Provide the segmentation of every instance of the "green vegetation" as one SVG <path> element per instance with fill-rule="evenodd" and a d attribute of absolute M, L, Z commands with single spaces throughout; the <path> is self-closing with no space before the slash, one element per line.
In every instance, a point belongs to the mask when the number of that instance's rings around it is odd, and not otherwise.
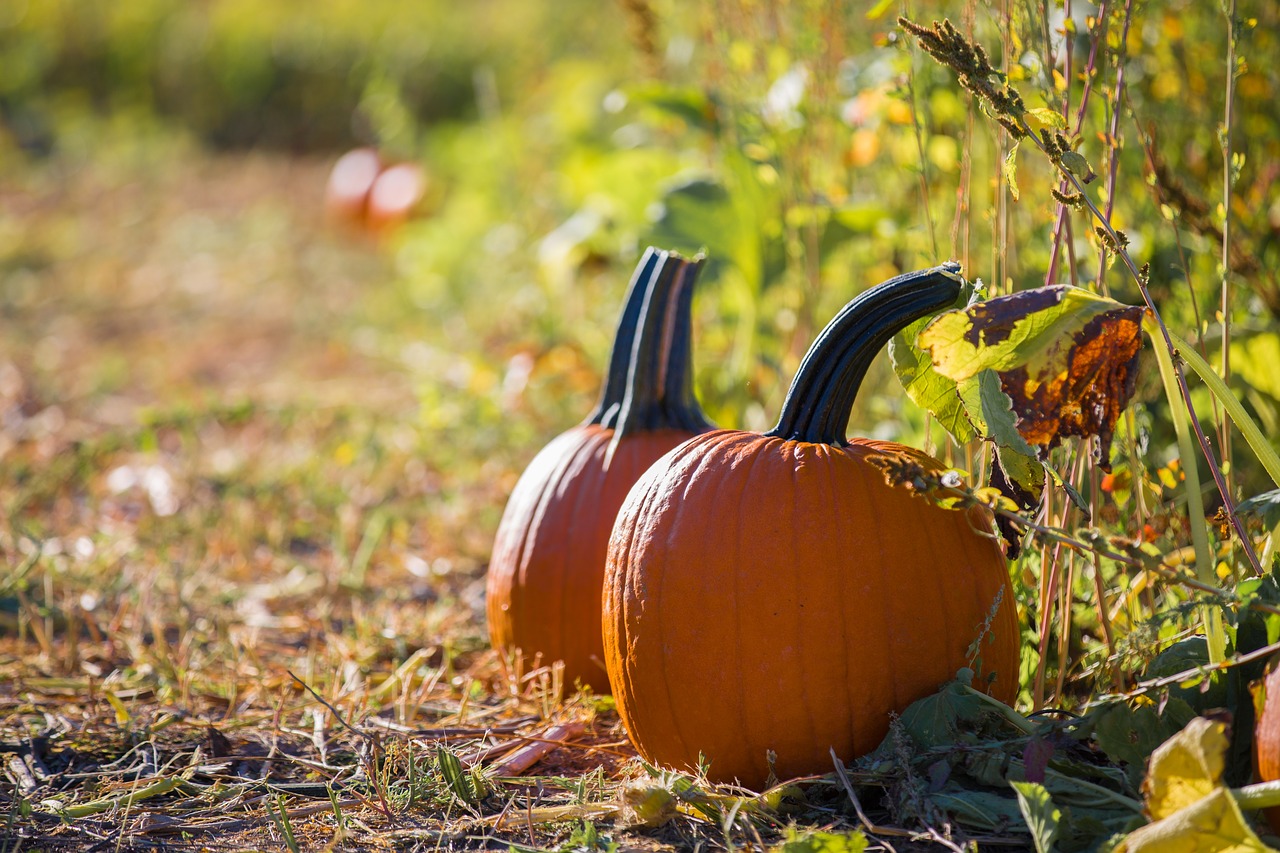
<path fill-rule="evenodd" d="M 586 850 L 645 845 L 841 850 L 910 834 L 953 849 L 971 839 L 1083 850 L 1142 823 L 1140 785 L 1149 753 L 1203 711 L 1226 706 L 1235 722 L 1207 788 L 1243 838 L 1266 792 L 1252 787 L 1250 686 L 1280 643 L 1276 461 L 1280 432 L 1280 11 L 1269 2 L 797 3 L 425 3 L 19 0 L 0 4 L 0 766 L 0 850 L 163 845 L 354 849 L 482 846 Z M 483 573 L 503 504 L 524 464 L 594 400 L 627 276 L 647 244 L 710 255 L 695 306 L 695 382 L 708 415 L 723 426 L 768 429 L 812 336 L 856 293 L 895 274 L 956 259 L 985 300 L 1068 283 L 1110 299 L 1076 302 L 1156 308 L 1144 316 L 1132 401 L 1118 403 L 1108 470 L 1089 440 L 1066 435 L 1037 461 L 995 374 L 952 376 L 909 330 L 872 369 L 850 419 L 852 432 L 922 447 L 963 474 L 888 473 L 941 499 L 990 506 L 1022 553 L 1009 563 L 1024 642 L 1016 712 L 957 682 L 902 719 L 878 752 L 831 775 L 754 794 L 636 763 L 609 700 L 577 693 L 550 668 L 499 656 L 485 644 Z M 423 165 L 429 184 L 419 216 L 391 234 L 365 238 L 321 221 L 326 173 L 339 153 L 358 144 Z M 502 746 L 539 744 L 550 747 L 528 770 L 504 770 Z M 989 489 L 996 458 L 1017 489 Z"/>

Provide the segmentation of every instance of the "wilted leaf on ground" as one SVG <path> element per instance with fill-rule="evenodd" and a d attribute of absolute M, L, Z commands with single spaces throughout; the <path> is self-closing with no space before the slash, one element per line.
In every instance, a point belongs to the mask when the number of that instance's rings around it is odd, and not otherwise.
<path fill-rule="evenodd" d="M 1036 783 L 1011 781 L 1010 784 L 1016 792 L 1021 813 L 1030 830 L 1037 853 L 1051 853 L 1057 836 L 1061 813 L 1054 805 L 1051 796 L 1044 786 Z"/>
<path fill-rule="evenodd" d="M 1132 832 L 1115 849 L 1116 853 L 1237 853 L 1252 851 L 1274 851 L 1263 843 L 1246 822 L 1238 805 L 1228 789 L 1220 787 L 1192 805 L 1173 814 Z"/>
<path fill-rule="evenodd" d="M 1133 393 L 1144 308 L 1125 305 L 1072 286 L 1051 286 L 987 300 L 937 317 L 918 336 L 919 347 L 929 352 L 937 372 L 960 383 L 988 368 L 998 372 L 1002 391 L 1012 399 L 1019 434 L 1028 442 L 1046 453 L 1065 436 L 1099 437 L 1095 455 L 1106 469 L 1115 423 Z"/>
<path fill-rule="evenodd" d="M 1224 723 L 1204 717 L 1197 717 L 1178 733 L 1156 749 L 1152 755 L 1149 773 L 1145 785 L 1148 810 L 1154 818 L 1164 818 L 1188 806 L 1209 795 L 1220 784 L 1225 765 L 1225 756 L 1229 741 Z"/>
<path fill-rule="evenodd" d="M 1117 851 L 1140 851 L 1147 853 L 1207 853 L 1211 851 L 1269 851 L 1249 826 L 1229 789 L 1221 783 L 1229 742 L 1226 723 L 1206 717 L 1196 717 L 1152 754 L 1147 780 L 1145 784 L 1147 810 L 1154 822 L 1133 832 L 1117 847 Z"/>

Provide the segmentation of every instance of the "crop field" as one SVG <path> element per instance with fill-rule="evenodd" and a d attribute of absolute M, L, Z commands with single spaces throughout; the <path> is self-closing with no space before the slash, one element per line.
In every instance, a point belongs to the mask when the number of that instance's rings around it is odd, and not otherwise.
<path fill-rule="evenodd" d="M 1280 632 L 1280 13 L 1267 2 L 882 2 L 358 3 L 347 0 L 159 0 L 84 10 L 72 0 L 31 0 L 0 8 L 0 851 L 271 850 L 761 851 L 1254 851 L 1280 847 L 1265 810 L 1280 804 L 1280 676 L 1269 678 Z M 366 184 L 343 202 L 334 165 L 350 150 L 407 176 L 404 208 L 378 208 Z M 595 577 L 585 597 L 540 572 L 540 550 Z M 598 489 L 576 496 L 574 478 L 599 461 Z M 565 451 L 594 408 L 596 437 Z M 713 433 L 679 444 L 712 424 L 774 437 Z"/>

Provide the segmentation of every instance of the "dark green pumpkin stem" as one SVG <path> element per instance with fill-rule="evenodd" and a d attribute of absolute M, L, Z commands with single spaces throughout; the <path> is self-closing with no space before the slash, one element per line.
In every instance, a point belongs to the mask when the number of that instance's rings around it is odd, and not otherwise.
<path fill-rule="evenodd" d="M 665 261 L 655 273 L 645 298 L 632 347 L 632 356 L 623 406 L 614 426 L 615 442 L 626 436 L 640 432 L 670 429 L 698 432 L 713 428 L 702 412 L 694 394 L 691 354 L 691 306 L 694 285 L 704 258 L 686 259 L 674 253 L 664 253 Z"/>
<path fill-rule="evenodd" d="M 587 418 L 584 425 L 600 425 L 612 428 L 616 423 L 625 398 L 634 342 L 638 325 L 654 274 L 666 263 L 668 253 L 649 246 L 638 265 L 629 283 L 615 335 L 601 396 L 596 406 Z"/>
<path fill-rule="evenodd" d="M 794 440 L 840 446 L 847 443 L 848 420 L 857 392 L 876 354 L 900 331 L 918 319 L 954 304 L 961 288 L 960 264 L 950 262 L 931 269 L 903 274 L 868 290 L 849 302 L 819 335 L 806 354 L 788 392 L 778 424 L 765 435 Z"/>

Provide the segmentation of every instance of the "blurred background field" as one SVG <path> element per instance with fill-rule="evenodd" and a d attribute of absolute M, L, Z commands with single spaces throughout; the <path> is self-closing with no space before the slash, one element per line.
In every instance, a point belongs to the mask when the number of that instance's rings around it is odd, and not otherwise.
<path fill-rule="evenodd" d="M 987 47 L 1033 106 L 1075 113 L 1088 87 L 1079 144 L 1135 257 L 1152 262 L 1152 292 L 1171 327 L 1218 359 L 1223 212 L 1230 205 L 1231 387 L 1280 446 L 1280 108 L 1280 12 L 1269 2 L 1241 2 L 1231 138 L 1233 189 L 1224 205 L 1222 130 L 1226 100 L 1228 20 L 1216 3 L 1170 2 L 1053 3 L 600 3 L 155 0 L 93 5 L 69 0 L 8 0 L 0 12 L 0 741 L 43 744 L 0 794 L 2 836 L 69 850 L 109 838 L 154 847 L 167 831 L 114 807 L 76 825 L 56 821 L 44 800 L 84 803 L 117 796 L 127 781 L 164 776 L 196 749 L 256 757 L 236 773 L 289 783 L 338 778 L 303 763 L 275 769 L 262 755 L 311 749 L 299 732 L 332 732 L 335 752 L 315 759 L 369 785 L 349 807 L 367 823 L 345 829 L 354 846 L 393 826 L 400 846 L 477 843 L 502 822 L 458 827 L 459 814 L 496 812 L 451 788 L 433 753 L 383 744 L 385 780 L 365 772 L 364 743 L 335 718 L 381 717 L 407 730 L 577 719 L 616 763 L 628 749 L 606 700 L 559 699 L 547 673 L 523 681 L 485 644 L 482 573 L 505 497 L 535 450 L 586 412 L 594 399 L 627 276 L 649 243 L 711 256 L 695 307 L 696 380 L 707 413 L 722 426 L 769 427 L 806 345 L 837 308 L 869 284 L 952 257 L 998 294 L 1054 282 L 1095 283 L 1125 303 L 1142 301 L 1132 283 L 1104 267 L 1088 217 L 1072 211 L 1057 252 L 1050 166 L 1013 146 L 946 71 L 907 45 L 894 18 L 948 16 Z M 1187 628 L 1185 593 L 1142 586 L 1121 567 L 1107 566 L 1113 601 L 1100 603 L 1083 570 L 1067 590 L 1048 589 L 1038 550 L 1014 565 L 1027 639 L 1023 703 L 1071 706 L 1117 685 Z M 1152 370 L 1144 370 L 1136 413 L 1118 439 L 1113 489 L 1069 447 L 1051 461 L 1095 501 L 1088 523 L 1061 496 L 1051 522 L 1155 539 L 1166 554 L 1188 546 L 1172 426 Z M 426 194 L 408 222 L 373 235 L 325 217 L 324 186 L 336 158 L 357 145 L 423 168 Z M 911 443 L 980 474 L 981 449 L 957 445 L 906 398 L 884 358 L 852 416 L 855 433 Z M 526 806 L 608 802 L 617 779 L 583 775 L 594 753 L 567 750 L 536 784 L 502 789 Z M 237 823 L 216 832 L 267 848 L 285 843 L 284 788 L 236 793 Z M 747 833 L 689 822 L 635 843 L 732 845 Z M 299 815 L 298 832 L 323 845 L 343 826 L 338 807 Z M 1238 447 L 1232 487 L 1245 498 L 1268 487 L 1262 471 Z M 521 844 L 569 844 L 565 822 L 530 822 Z M 204 811 L 174 819 L 196 838 L 217 809 L 209 792 L 187 793 Z M 1038 620 L 1056 595 L 1064 596 L 1051 639 Z M 489 746 L 473 731 L 463 756 Z M 314 702 L 290 671 L 334 706 Z"/>

